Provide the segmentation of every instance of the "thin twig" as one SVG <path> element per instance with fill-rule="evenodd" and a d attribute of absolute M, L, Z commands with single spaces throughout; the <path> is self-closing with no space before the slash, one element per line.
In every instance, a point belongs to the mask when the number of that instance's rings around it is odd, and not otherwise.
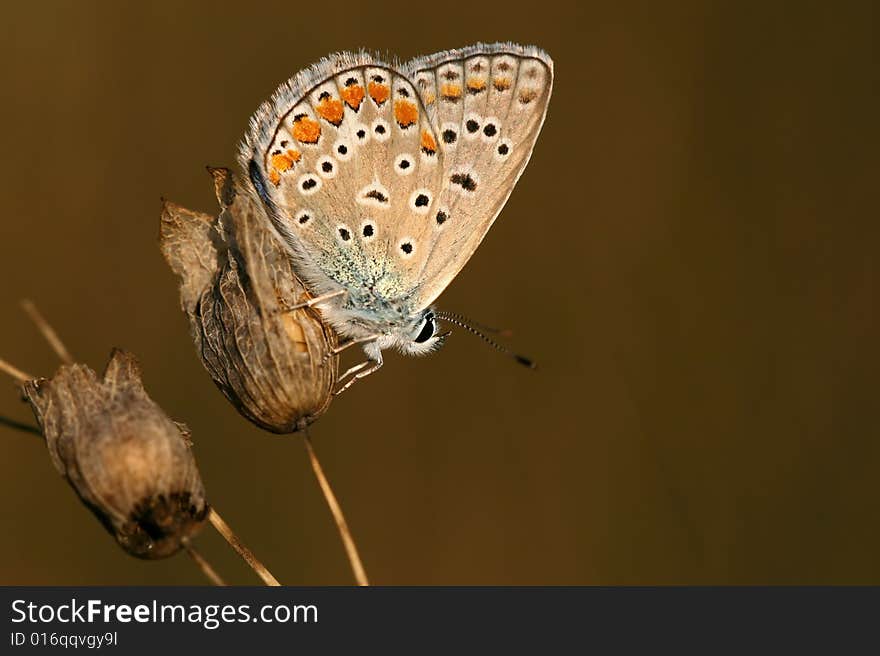
<path fill-rule="evenodd" d="M 42 438 L 42 432 L 38 427 L 15 420 L 4 416 L 0 416 L 0 425 L 20 431 L 34 434 Z"/>
<path fill-rule="evenodd" d="M 23 309 L 36 326 L 61 361 L 67 364 L 73 364 L 73 359 L 69 352 L 55 331 L 41 314 L 33 302 L 28 299 L 25 299 L 20 302 Z"/>
<path fill-rule="evenodd" d="M 1 359 L 0 360 L 0 370 L 18 381 L 22 383 L 35 379 L 36 378 L 18 369 L 9 363 Z"/>
<path fill-rule="evenodd" d="M 210 581 L 217 586 L 226 586 L 228 585 L 216 571 L 198 551 L 190 544 L 189 540 L 185 540 L 181 543 L 187 553 Z"/>
<path fill-rule="evenodd" d="M 310 436 L 306 432 L 303 438 L 310 461 L 317 480 L 336 523 L 356 581 L 359 586 L 369 586 L 369 582 L 355 543 L 350 532 L 342 510 L 325 475 L 311 443 Z"/>
<path fill-rule="evenodd" d="M 208 519 L 212 525 L 230 545 L 247 563 L 268 586 L 282 586 L 278 581 L 247 547 L 243 545 L 239 539 L 224 520 L 219 515 L 213 507 L 209 513 Z"/>

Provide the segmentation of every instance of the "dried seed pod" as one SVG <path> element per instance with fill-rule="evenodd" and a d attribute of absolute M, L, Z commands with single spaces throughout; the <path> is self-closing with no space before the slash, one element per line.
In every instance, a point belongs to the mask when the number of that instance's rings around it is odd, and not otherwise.
<path fill-rule="evenodd" d="M 292 308 L 311 298 L 297 276 L 288 255 L 264 221 L 255 198 L 238 187 L 227 169 L 211 169 L 222 213 L 216 219 L 165 201 L 160 222 L 160 246 L 168 263 L 180 279 L 181 306 L 188 317 L 196 349 L 214 382 L 241 414 L 264 429 L 277 433 L 291 433 L 306 426 L 327 410 L 338 373 L 338 357 L 332 352 L 337 343 L 334 331 L 322 321 L 319 311 L 309 307 Z"/>
<path fill-rule="evenodd" d="M 143 387 L 138 363 L 132 354 L 116 349 L 113 353 L 101 380 L 88 366 L 77 364 L 63 365 L 53 378 L 23 382 L 23 393 L 33 410 L 46 441 L 53 464 L 124 549 L 133 556 L 152 560 L 172 555 L 201 527 L 209 512 L 203 485 L 184 428 L 171 420 L 147 394 Z"/>

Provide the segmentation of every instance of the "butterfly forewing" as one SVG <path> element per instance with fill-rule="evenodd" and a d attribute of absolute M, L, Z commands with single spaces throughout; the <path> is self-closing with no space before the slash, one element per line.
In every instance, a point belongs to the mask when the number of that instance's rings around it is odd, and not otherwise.
<path fill-rule="evenodd" d="M 269 203 L 277 209 L 274 221 L 279 231 L 305 265 L 304 277 L 329 290 L 336 283 L 348 289 L 354 301 L 377 294 L 386 299 L 400 298 L 413 288 L 414 272 L 423 269 L 426 252 L 417 247 L 427 216 L 443 177 L 436 137 L 416 89 L 409 80 L 386 65 L 361 57 L 345 54 L 340 58 L 351 65 L 336 71 L 327 61 L 305 72 L 285 88 L 286 99 L 277 95 L 271 110 L 278 119 L 273 134 L 260 146 L 259 131 L 252 130 L 249 140 L 253 147 L 244 152 L 259 165 Z M 272 119 L 268 110 L 261 120 Z"/>

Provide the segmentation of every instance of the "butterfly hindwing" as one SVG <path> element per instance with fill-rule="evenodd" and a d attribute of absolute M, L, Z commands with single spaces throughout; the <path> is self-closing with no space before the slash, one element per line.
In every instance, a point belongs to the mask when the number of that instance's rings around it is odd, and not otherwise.
<path fill-rule="evenodd" d="M 543 123 L 551 93 L 553 73 L 552 60 L 542 50 L 511 44 L 495 44 L 448 51 L 410 62 L 405 68 L 421 90 L 423 100 L 431 109 L 430 114 L 442 151 L 443 170 L 435 229 L 428 244 L 429 254 L 420 278 L 416 307 L 426 307 L 441 293 L 471 257 L 505 203 L 529 159 Z"/>

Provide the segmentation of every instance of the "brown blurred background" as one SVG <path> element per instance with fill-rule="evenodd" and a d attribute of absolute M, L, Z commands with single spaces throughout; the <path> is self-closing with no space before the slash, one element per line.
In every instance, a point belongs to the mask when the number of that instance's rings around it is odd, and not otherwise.
<path fill-rule="evenodd" d="M 33 297 L 79 359 L 101 370 L 113 344 L 133 350 L 142 360 L 148 391 L 173 417 L 189 423 L 211 502 L 282 581 L 291 584 L 349 584 L 351 572 L 298 438 L 265 435 L 238 416 L 211 382 L 194 353 L 172 275 L 156 247 L 160 195 L 207 212 L 216 208 L 205 165 L 230 165 L 250 114 L 278 83 L 330 51 L 367 47 L 409 57 L 477 42 L 507 39 L 540 45 L 556 59 L 556 90 L 533 159 L 501 217 L 467 267 L 441 298 L 442 307 L 515 330 L 514 346 L 540 362 L 537 373 L 522 369 L 458 330 L 441 352 L 423 360 L 390 356 L 383 370 L 340 397 L 313 429 L 317 450 L 337 490 L 373 581 L 380 584 L 880 583 L 877 249 L 880 244 L 877 13 L 874 2 L 828 6 L 687 2 L 661 8 L 655 3 L 544 3 L 506 8 L 503 3 L 314 5 L 310 10 L 291 2 L 189 3 L 11 3 L 0 27 L 3 143 L 0 238 L 0 355 L 32 373 L 49 375 L 58 363 L 16 304 Z M 145 563 L 124 555 L 54 471 L 38 438 L 0 426 L 0 584 L 199 584 L 203 580 L 185 556 Z M 208 528 L 197 543 L 231 582 L 257 584 L 255 577 Z M 32 422 L 12 384 L 1 383 L 0 415 Z"/>

